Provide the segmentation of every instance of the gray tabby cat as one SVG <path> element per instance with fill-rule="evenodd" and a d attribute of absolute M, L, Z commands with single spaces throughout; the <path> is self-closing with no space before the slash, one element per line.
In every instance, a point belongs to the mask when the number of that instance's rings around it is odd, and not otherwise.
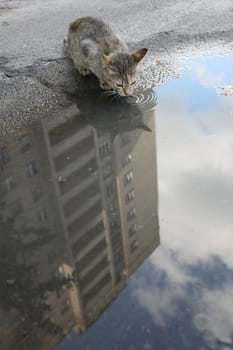
<path fill-rule="evenodd" d="M 100 19 L 91 17 L 84 17 L 76 20 L 70 24 L 68 34 L 64 41 L 64 49 L 68 56 L 72 59 L 75 66 L 81 75 L 87 75 L 93 72 L 99 80 L 100 86 L 103 89 L 108 90 L 113 89 L 120 95 L 130 95 L 136 82 L 136 69 L 138 64 L 145 55 L 148 49 L 144 48 L 130 54 L 125 43 L 115 35 L 109 25 Z"/>

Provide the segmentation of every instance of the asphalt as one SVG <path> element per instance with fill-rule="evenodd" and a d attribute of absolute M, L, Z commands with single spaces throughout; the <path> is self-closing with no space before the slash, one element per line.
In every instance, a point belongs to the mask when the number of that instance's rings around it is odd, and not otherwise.
<path fill-rule="evenodd" d="M 78 93 L 79 83 L 79 78 L 71 63 L 65 56 L 63 52 L 63 38 L 71 21 L 78 17 L 88 15 L 101 17 L 111 24 L 114 29 L 128 44 L 130 48 L 149 47 L 149 52 L 142 68 L 142 85 L 152 86 L 160 84 L 170 77 L 177 74 L 179 65 L 186 59 L 197 55 L 224 54 L 233 53 L 233 5 L 232 0 L 168 0 L 164 1 L 116 0 L 105 1 L 101 0 L 63 0 L 59 1 L 51 0 L 30 0 L 14 1 L 0 0 L 0 135 L 10 132 L 18 128 L 21 124 L 28 123 L 36 118 L 41 118 L 56 111 L 70 103 L 69 99 L 70 95 Z M 160 64 L 154 64 L 158 59 Z"/>

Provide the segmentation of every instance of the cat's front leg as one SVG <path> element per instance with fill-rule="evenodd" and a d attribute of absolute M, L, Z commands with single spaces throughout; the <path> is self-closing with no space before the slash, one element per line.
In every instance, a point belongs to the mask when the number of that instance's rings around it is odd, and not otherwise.
<path fill-rule="evenodd" d="M 85 76 L 92 74 L 90 73 L 92 72 L 88 69 L 81 67 L 82 68 L 78 68 L 78 70 L 80 74 L 80 75 Z"/>

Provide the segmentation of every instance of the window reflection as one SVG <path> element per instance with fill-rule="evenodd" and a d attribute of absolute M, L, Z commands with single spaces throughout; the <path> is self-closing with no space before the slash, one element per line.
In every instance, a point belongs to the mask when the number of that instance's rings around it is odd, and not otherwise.
<path fill-rule="evenodd" d="M 22 136 L 18 141 L 19 147 L 20 152 L 23 153 L 25 152 L 32 146 L 30 138 L 28 135 L 26 135 Z"/>
<path fill-rule="evenodd" d="M 2 187 L 4 191 L 5 192 L 9 192 L 13 190 L 16 186 L 14 177 L 12 176 L 10 176 L 6 178 L 2 181 Z"/>

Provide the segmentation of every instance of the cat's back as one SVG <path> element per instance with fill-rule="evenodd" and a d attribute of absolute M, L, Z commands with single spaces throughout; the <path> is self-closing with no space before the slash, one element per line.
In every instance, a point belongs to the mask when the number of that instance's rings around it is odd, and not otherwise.
<path fill-rule="evenodd" d="M 97 39 L 113 35 L 115 34 L 113 32 L 109 25 L 99 18 L 92 17 L 88 16 L 89 17 L 82 17 L 77 19 L 70 24 L 69 28 L 69 32 L 70 34 L 75 33 L 75 34 L 80 36 L 80 38 L 88 38 L 93 40 L 94 41 Z"/>
<path fill-rule="evenodd" d="M 123 41 L 115 34 L 109 25 L 99 18 L 87 16 L 89 17 L 85 17 L 79 18 L 72 22 L 69 27 L 68 38 L 69 43 L 71 47 L 75 45 L 88 42 L 88 46 L 92 46 L 94 44 L 98 45 L 95 47 L 103 53 L 108 54 L 114 51 L 120 50 L 126 51 L 127 47 Z M 92 47 L 92 51 L 94 50 Z"/>

